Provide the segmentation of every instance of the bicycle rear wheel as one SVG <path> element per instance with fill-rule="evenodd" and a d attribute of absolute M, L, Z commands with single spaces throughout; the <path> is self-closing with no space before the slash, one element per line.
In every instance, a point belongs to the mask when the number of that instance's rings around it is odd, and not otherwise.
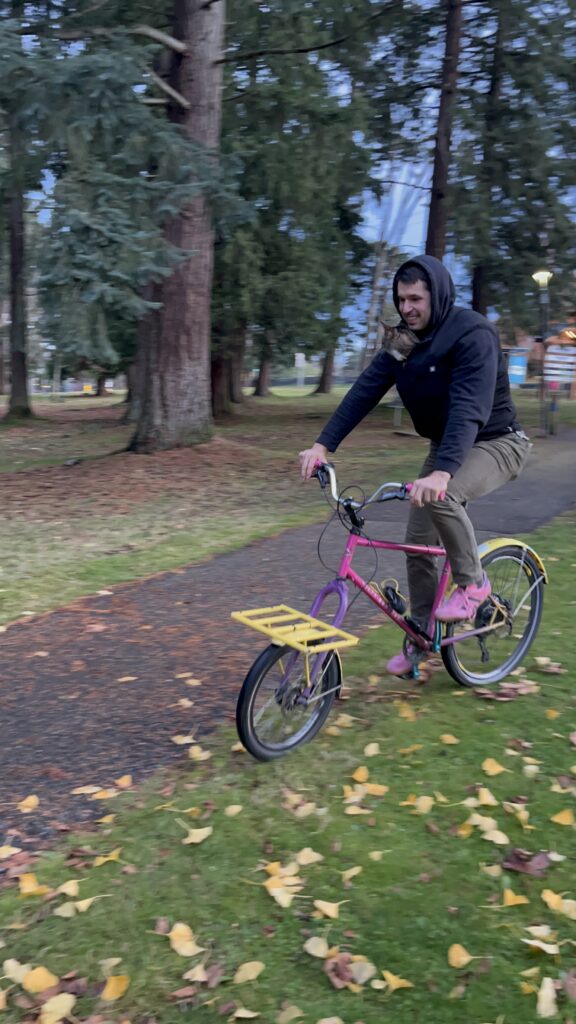
<path fill-rule="evenodd" d="M 480 637 L 472 637 L 441 648 L 442 659 L 448 671 L 460 684 L 471 687 L 484 687 L 501 681 L 520 664 L 535 638 L 542 616 L 544 579 L 540 569 L 528 551 L 519 544 L 496 549 L 482 558 L 482 566 L 491 582 L 492 595 L 478 610 L 474 622 L 448 624 L 445 637 L 450 637 L 470 629 L 493 626 Z"/>
<path fill-rule="evenodd" d="M 305 655 L 287 646 L 270 645 L 259 656 L 247 674 L 237 702 L 236 723 L 241 742 L 256 759 L 266 761 L 281 757 L 313 738 L 321 728 L 329 713 L 341 683 L 339 658 L 334 651 L 327 652 L 319 668 L 310 700 L 302 696 L 307 686 Z"/>

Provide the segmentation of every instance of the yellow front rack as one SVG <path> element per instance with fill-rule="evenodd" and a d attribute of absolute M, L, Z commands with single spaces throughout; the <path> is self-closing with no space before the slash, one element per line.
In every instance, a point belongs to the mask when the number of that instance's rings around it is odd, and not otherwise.
<path fill-rule="evenodd" d="M 334 650 L 354 646 L 359 642 L 359 638 L 336 627 L 285 605 L 274 606 L 230 613 L 233 619 L 268 636 L 273 642 L 282 645 L 287 645 L 306 654 L 318 653 L 329 650 Z"/>

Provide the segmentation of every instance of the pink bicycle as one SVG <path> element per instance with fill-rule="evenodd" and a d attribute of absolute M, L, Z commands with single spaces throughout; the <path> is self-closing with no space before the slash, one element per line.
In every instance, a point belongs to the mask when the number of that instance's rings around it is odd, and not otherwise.
<path fill-rule="evenodd" d="M 339 493 L 333 465 L 323 463 L 314 472 L 323 490 L 329 488 L 337 515 L 348 530 L 348 538 L 337 576 L 319 591 L 307 616 L 283 604 L 234 614 L 234 618 L 268 636 L 272 641 L 251 666 L 238 697 L 236 718 L 238 733 L 243 744 L 257 760 L 277 759 L 313 738 L 320 731 L 342 686 L 342 668 L 339 651 L 358 642 L 357 638 L 341 629 L 349 604 L 349 584 L 358 589 L 405 633 L 404 651 L 412 663 L 412 678 L 418 678 L 420 661 L 425 652 L 440 653 L 446 669 L 458 683 L 471 687 L 492 685 L 504 679 L 523 659 L 537 633 L 543 609 L 543 587 L 548 578 L 540 556 L 523 541 L 512 538 L 496 538 L 479 546 L 482 565 L 492 585 L 492 595 L 479 607 L 473 621 L 445 625 L 436 620 L 436 611 L 451 585 L 451 569 L 444 549 L 376 540 L 366 536 L 364 510 L 371 504 L 407 499 L 411 485 L 394 482 L 383 483 L 369 499 L 360 502 Z M 364 579 L 351 567 L 356 549 L 369 547 L 375 550 L 428 553 L 444 559 L 431 618 L 425 630 L 412 620 L 395 581 L 378 584 Z M 318 618 L 324 604 L 335 599 L 337 605 L 329 623 Z"/>

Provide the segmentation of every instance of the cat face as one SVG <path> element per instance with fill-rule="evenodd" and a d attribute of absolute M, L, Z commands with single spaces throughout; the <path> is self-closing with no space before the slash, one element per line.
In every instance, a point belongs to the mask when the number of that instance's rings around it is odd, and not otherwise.
<path fill-rule="evenodd" d="M 381 322 L 382 336 L 382 347 L 391 355 L 399 361 L 404 361 L 408 357 L 418 340 L 417 336 L 409 329 L 405 327 L 393 327 Z"/>

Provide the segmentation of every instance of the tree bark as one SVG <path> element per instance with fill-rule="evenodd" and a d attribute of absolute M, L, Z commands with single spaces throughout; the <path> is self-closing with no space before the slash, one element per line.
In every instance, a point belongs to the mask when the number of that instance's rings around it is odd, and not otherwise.
<path fill-rule="evenodd" d="M 490 212 L 492 197 L 494 167 L 493 148 L 494 133 L 502 112 L 500 107 L 503 71 L 503 13 L 498 9 L 498 21 L 494 44 L 493 57 L 489 90 L 486 99 L 482 162 L 479 173 L 479 185 L 476 198 L 479 206 L 478 215 L 475 220 L 475 236 L 473 246 L 473 254 L 475 258 L 472 281 L 472 308 L 483 315 L 487 314 L 489 302 L 489 265 L 491 245 L 491 221 Z"/>
<path fill-rule="evenodd" d="M 361 372 L 377 352 L 379 337 L 379 321 L 385 295 L 384 280 L 386 271 L 387 257 L 386 245 L 382 237 L 375 249 L 375 261 L 372 284 L 370 303 L 367 317 L 366 334 L 366 341 L 361 356 L 359 368 Z"/>
<path fill-rule="evenodd" d="M 8 201 L 8 214 L 10 241 L 10 363 L 11 385 L 7 417 L 27 418 L 32 415 L 28 392 L 26 299 L 25 282 L 26 273 L 25 252 L 24 199 L 22 188 L 15 186 Z"/>
<path fill-rule="evenodd" d="M 266 357 L 262 357 L 260 363 L 258 376 L 254 392 L 254 397 L 265 397 L 269 396 L 270 392 L 271 366 L 271 360 Z"/>
<path fill-rule="evenodd" d="M 447 219 L 447 194 L 450 166 L 451 140 L 462 29 L 462 0 L 445 0 L 446 14 L 445 54 L 443 63 L 441 92 L 435 145 L 431 200 L 430 204 L 426 244 L 426 253 L 442 260 L 445 252 Z"/>
<path fill-rule="evenodd" d="M 231 410 L 230 387 L 230 361 L 229 357 L 221 355 L 213 355 L 211 362 L 211 382 L 212 404 L 212 412 L 215 417 L 228 414 Z"/>
<path fill-rule="evenodd" d="M 158 315 L 156 310 L 150 310 L 137 322 L 136 339 L 136 349 L 133 363 L 128 367 L 127 374 L 128 392 L 130 401 L 123 417 L 123 422 L 138 424 L 142 416 L 149 357 L 149 347 L 153 344 L 158 344 L 156 334 L 158 327 Z M 157 301 L 159 285 L 149 284 L 143 289 L 143 298 L 148 301 Z"/>
<path fill-rule="evenodd" d="M 96 397 L 105 397 L 107 393 L 106 390 L 105 383 L 108 375 L 104 372 L 100 372 L 97 376 L 96 391 Z"/>
<path fill-rule="evenodd" d="M 332 387 L 334 371 L 335 353 L 335 349 L 330 349 L 325 352 L 323 361 L 321 374 L 319 382 L 313 394 L 330 394 Z"/>
<path fill-rule="evenodd" d="M 230 401 L 235 404 L 239 404 L 244 401 L 243 384 L 244 361 L 246 346 L 246 325 L 242 325 L 239 329 L 234 341 L 230 354 L 229 365 L 229 393 Z"/>
<path fill-rule="evenodd" d="M 207 439 L 211 431 L 210 358 L 211 292 L 213 268 L 213 230 L 211 214 L 206 199 L 200 194 L 166 228 L 167 239 L 173 246 L 192 253 L 159 288 L 162 307 L 155 315 L 157 324 L 148 323 L 146 371 L 142 410 L 131 446 L 135 452 L 148 452 L 193 444 Z M 168 113 L 172 120 L 179 122 L 190 139 L 215 152 L 219 142 L 221 114 L 222 64 L 217 63 L 221 56 L 224 36 L 225 0 L 209 4 L 202 0 L 173 0 L 173 35 L 186 43 L 186 53 L 173 53 L 169 84 L 188 100 L 189 108 L 169 104 Z"/>

